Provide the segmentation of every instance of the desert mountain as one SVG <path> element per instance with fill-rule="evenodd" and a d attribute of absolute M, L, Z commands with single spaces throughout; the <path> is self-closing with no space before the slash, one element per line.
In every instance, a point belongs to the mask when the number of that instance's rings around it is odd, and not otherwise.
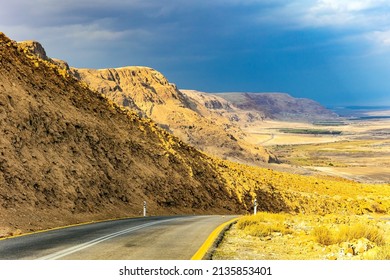
<path fill-rule="evenodd" d="M 236 126 L 241 127 L 249 124 L 255 122 L 261 122 L 267 117 L 263 112 L 259 111 L 241 109 L 236 106 L 232 103 L 225 99 L 224 99 L 222 95 L 207 93 L 194 90 L 181 90 L 192 102 L 196 104 L 196 107 L 201 114 L 209 118 L 222 118 L 229 122 L 231 126 Z"/>
<path fill-rule="evenodd" d="M 220 93 L 218 95 L 232 103 L 236 107 L 241 109 L 263 113 L 267 118 L 291 121 L 291 120 L 308 121 L 330 119 L 337 117 L 335 113 L 325 108 L 317 102 L 306 98 L 295 98 L 285 93 Z"/>
<path fill-rule="evenodd" d="M 80 83 L 53 64 L 30 55 L 29 51 L 0 33 L 0 226 L 28 230 L 81 221 L 139 214 L 143 201 L 147 201 L 150 214 L 223 212 L 238 211 L 237 197 L 227 190 L 223 179 L 217 172 L 208 157 L 158 127 L 152 122 L 120 108 L 109 100 Z"/>

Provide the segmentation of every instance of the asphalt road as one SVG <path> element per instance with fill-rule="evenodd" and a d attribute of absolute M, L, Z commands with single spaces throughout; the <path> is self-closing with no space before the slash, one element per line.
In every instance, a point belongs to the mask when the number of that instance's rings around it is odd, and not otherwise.
<path fill-rule="evenodd" d="M 233 216 L 212 216 L 181 216 L 136 218 L 123 220 L 103 222 L 55 230 L 8 239 L 0 240 L 0 259 L 16 260 L 21 259 L 56 259 L 87 260 L 119 260 L 123 259 L 134 260 L 189 260 L 200 247 L 214 229 L 221 224 L 235 217 Z"/>

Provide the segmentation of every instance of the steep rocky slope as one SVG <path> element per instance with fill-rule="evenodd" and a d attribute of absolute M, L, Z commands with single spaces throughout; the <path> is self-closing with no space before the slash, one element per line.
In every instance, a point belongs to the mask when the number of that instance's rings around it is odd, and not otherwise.
<path fill-rule="evenodd" d="M 226 188 L 224 181 L 206 156 L 158 127 L 148 119 L 143 119 L 128 111 L 124 111 L 102 96 L 92 91 L 50 63 L 32 56 L 25 49 L 8 39 L 4 34 L 0 35 L 0 228 L 17 228 L 25 231 L 88 220 L 122 216 L 139 215 L 144 200 L 148 203 L 150 214 L 188 213 L 218 213 L 239 212 L 237 200 Z"/>

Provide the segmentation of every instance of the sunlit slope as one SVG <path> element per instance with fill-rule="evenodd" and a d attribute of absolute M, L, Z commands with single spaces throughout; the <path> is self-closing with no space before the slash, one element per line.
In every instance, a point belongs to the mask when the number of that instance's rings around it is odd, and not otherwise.
<path fill-rule="evenodd" d="M 259 205 L 259 210 L 274 212 L 294 212 L 319 214 L 334 213 L 352 214 L 377 213 L 390 213 L 390 184 L 375 185 L 363 184 L 352 181 L 337 178 L 325 177 L 306 176 L 282 172 L 274 171 L 270 169 L 248 166 L 226 161 L 215 160 L 219 172 L 225 180 L 231 191 L 237 195 L 242 203 L 249 209 L 253 206 L 253 201 L 256 197 Z"/>
<path fill-rule="evenodd" d="M 0 218 L 0 227 L 21 229 L 25 231 L 88 220 L 137 215 L 141 213 L 143 201 L 147 201 L 149 214 L 199 213 L 235 213 L 241 211 L 236 199 L 227 192 L 225 183 L 209 160 L 204 154 L 189 146 L 159 127 L 149 119 L 144 119 L 122 108 L 77 81 L 65 71 L 50 62 L 31 55 L 25 49 L 8 39 L 4 34 L 0 34 Z"/>

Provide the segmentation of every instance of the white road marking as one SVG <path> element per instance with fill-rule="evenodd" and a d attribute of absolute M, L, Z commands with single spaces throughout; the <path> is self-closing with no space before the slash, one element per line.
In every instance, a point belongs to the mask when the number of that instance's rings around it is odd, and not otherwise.
<path fill-rule="evenodd" d="M 58 252 L 47 255 L 36 260 L 55 260 L 74 253 L 108 240 L 116 237 L 122 235 L 132 232 L 157 224 L 168 222 L 174 220 L 178 220 L 183 219 L 185 218 L 174 218 L 176 219 L 171 219 L 160 221 L 152 222 L 145 224 L 133 227 L 120 231 L 107 235 L 101 237 L 82 244 L 71 247 L 67 249 L 62 250 Z"/>

